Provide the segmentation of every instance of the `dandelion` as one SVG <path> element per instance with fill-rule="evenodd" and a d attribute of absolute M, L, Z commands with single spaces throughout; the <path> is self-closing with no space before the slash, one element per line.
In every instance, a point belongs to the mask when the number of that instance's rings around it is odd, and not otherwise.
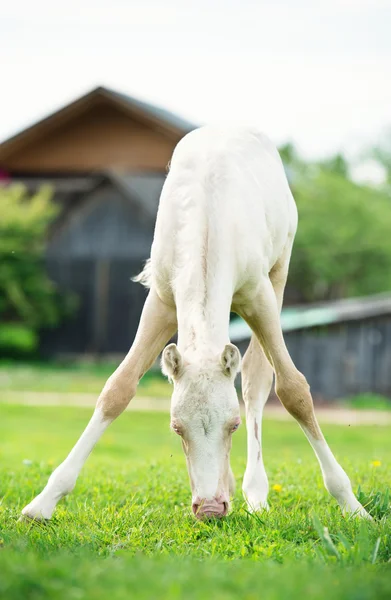
<path fill-rule="evenodd" d="M 379 460 L 373 460 L 371 464 L 374 467 L 380 467 L 381 465 L 381 461 Z"/>
<path fill-rule="evenodd" d="M 272 487 L 273 490 L 277 492 L 281 492 L 282 490 L 282 485 L 278 484 L 274 484 Z"/>

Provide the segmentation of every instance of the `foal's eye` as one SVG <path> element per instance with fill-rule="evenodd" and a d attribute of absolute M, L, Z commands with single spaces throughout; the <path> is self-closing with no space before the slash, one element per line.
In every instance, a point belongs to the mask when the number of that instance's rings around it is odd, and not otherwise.
<path fill-rule="evenodd" d="M 237 431 L 237 430 L 239 427 L 240 423 L 237 423 L 233 425 L 231 431 L 233 432 Z"/>

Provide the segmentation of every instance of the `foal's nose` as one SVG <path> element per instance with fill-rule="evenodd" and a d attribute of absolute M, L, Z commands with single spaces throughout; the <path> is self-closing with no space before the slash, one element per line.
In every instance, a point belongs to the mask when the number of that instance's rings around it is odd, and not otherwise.
<path fill-rule="evenodd" d="M 223 500 L 221 496 L 220 497 L 216 497 L 210 500 L 204 499 L 197 497 L 192 504 L 192 510 L 197 519 L 212 518 L 221 518 L 227 515 L 229 506 L 227 501 Z"/>

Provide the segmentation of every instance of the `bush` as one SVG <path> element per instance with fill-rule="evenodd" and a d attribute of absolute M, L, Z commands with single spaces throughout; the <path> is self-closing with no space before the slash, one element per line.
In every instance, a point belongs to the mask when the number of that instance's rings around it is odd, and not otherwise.
<path fill-rule="evenodd" d="M 45 240 L 48 226 L 57 213 L 57 208 L 51 201 L 51 188 L 45 187 L 29 198 L 23 186 L 18 185 L 0 188 L 1 215 L 0 229 L 0 354 L 30 353 L 37 349 L 38 341 L 38 333 L 41 327 L 54 327 L 69 310 L 70 306 L 69 298 L 62 298 L 46 274 L 44 260 Z"/>
<path fill-rule="evenodd" d="M 299 213 L 299 225 L 293 249 L 289 278 L 289 284 L 299 292 L 300 301 L 310 302 L 353 296 L 366 295 L 391 290 L 391 246 L 389 240 L 391 228 L 391 207 L 389 198 L 386 191 L 356 184 L 347 177 L 341 157 L 320 165 L 302 165 L 296 171 L 297 175 L 292 187 Z"/>
<path fill-rule="evenodd" d="M 29 355 L 29 354 L 33 353 L 37 346 L 38 342 L 38 337 L 35 331 L 22 324 L 14 323 L 6 323 L 0 325 L 0 356 L 3 355 L 11 356 L 23 354 Z"/>

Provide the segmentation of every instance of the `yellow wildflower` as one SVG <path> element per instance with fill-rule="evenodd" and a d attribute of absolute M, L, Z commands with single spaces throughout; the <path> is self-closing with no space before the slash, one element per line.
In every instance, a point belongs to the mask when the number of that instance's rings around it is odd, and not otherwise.
<path fill-rule="evenodd" d="M 373 467 L 380 467 L 381 465 L 381 461 L 379 460 L 373 460 L 375 461 L 371 461 L 373 462 L 371 463 Z"/>
<path fill-rule="evenodd" d="M 281 492 L 282 490 L 282 485 L 278 484 L 274 484 L 272 487 L 273 490 L 277 492 Z"/>

